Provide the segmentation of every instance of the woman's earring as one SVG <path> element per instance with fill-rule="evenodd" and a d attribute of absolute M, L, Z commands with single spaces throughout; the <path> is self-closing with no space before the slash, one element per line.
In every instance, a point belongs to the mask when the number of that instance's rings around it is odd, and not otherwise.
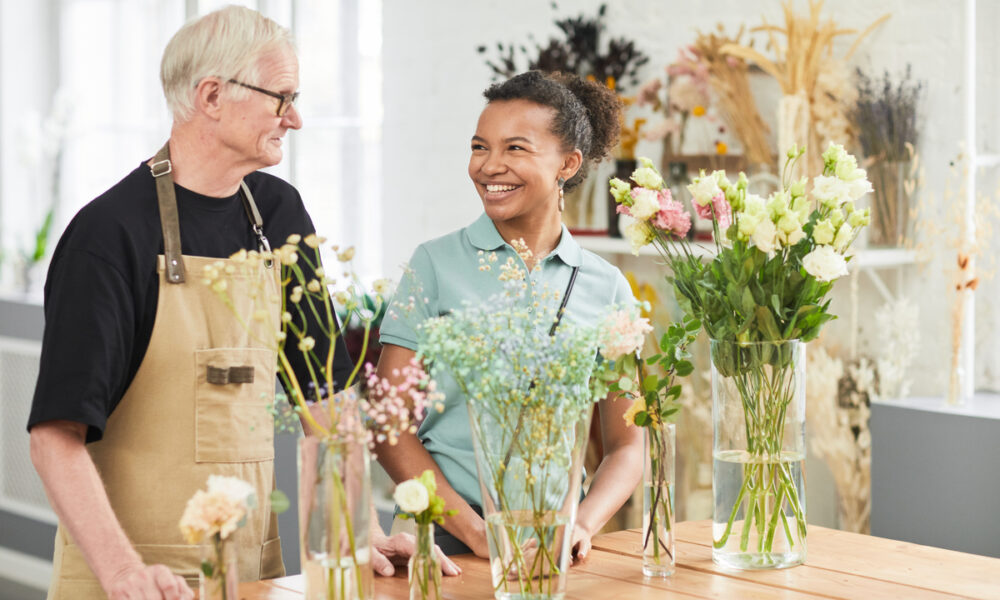
<path fill-rule="evenodd" d="M 559 193 L 559 197 L 558 208 L 560 212 L 563 212 L 565 208 L 564 187 L 566 180 L 560 177 L 558 180 Z"/>

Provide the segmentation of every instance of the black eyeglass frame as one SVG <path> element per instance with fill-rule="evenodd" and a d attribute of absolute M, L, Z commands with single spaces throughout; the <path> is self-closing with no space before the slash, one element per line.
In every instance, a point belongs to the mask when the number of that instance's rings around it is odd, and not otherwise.
<path fill-rule="evenodd" d="M 234 79 L 229 79 L 229 83 L 235 84 L 266 95 L 279 100 L 279 104 L 276 110 L 276 116 L 283 117 L 298 98 L 301 93 L 297 91 L 288 95 L 275 92 L 249 84 L 244 83 Z"/>

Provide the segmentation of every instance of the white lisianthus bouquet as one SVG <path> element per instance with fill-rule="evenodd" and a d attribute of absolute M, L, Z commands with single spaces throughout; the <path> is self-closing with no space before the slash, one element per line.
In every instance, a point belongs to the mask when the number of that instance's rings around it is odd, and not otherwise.
<path fill-rule="evenodd" d="M 636 187 L 618 179 L 611 179 L 610 189 L 621 211 L 636 219 L 625 231 L 636 253 L 645 244 L 654 243 L 672 269 L 671 281 L 682 307 L 692 317 L 701 322 L 712 339 L 743 342 L 799 339 L 806 342 L 816 337 L 822 325 L 834 317 L 827 312 L 828 303 L 823 301 L 835 280 L 847 273 L 848 249 L 869 220 L 869 209 L 859 209 L 855 203 L 872 189 L 865 172 L 842 146 L 831 143 L 823 155 L 824 172 L 813 179 L 810 192 L 806 177 L 792 182 L 789 176 L 795 163 L 804 156 L 804 148 L 793 148 L 787 152 L 782 188 L 766 199 L 747 191 L 747 178 L 742 172 L 734 183 L 723 171 L 702 172 L 689 186 L 697 216 L 713 221 L 717 252 L 714 259 L 706 263 L 696 256 L 683 236 L 690 224 L 665 217 L 673 200 L 663 197 L 663 184 L 648 159 L 641 159 L 642 166 L 631 176 Z M 659 212 L 651 213 L 652 198 L 661 198 Z"/>
<path fill-rule="evenodd" d="M 637 220 L 634 225 L 655 244 L 672 271 L 668 278 L 688 319 L 702 324 L 712 341 L 713 390 L 717 379 L 736 390 L 744 414 L 728 420 L 745 425 L 739 455 L 746 460 L 741 487 L 731 507 L 717 498 L 714 549 L 732 548 L 731 535 L 742 553 L 749 551 L 751 531 L 756 531 L 755 552 L 771 555 L 780 528 L 790 547 L 806 539 L 805 504 L 793 475 L 774 458 L 786 456 L 784 445 L 786 416 L 796 391 L 794 339 L 805 343 L 817 336 L 823 324 L 832 319 L 826 297 L 836 279 L 847 274 L 848 248 L 869 220 L 869 210 L 856 208 L 855 203 L 872 189 L 865 172 L 842 147 L 832 143 L 823 154 L 824 172 L 813 179 L 810 192 L 807 178 L 792 181 L 790 174 L 805 151 L 796 147 L 788 151 L 780 189 L 765 199 L 748 192 L 748 180 L 742 172 L 734 183 L 723 171 L 703 172 L 689 186 L 697 215 L 712 221 L 717 254 L 704 262 L 681 236 L 635 210 L 637 203 L 659 188 L 634 187 L 619 180 L 611 180 L 611 193 Z M 635 422 L 655 416 L 642 411 L 650 402 L 633 407 Z M 643 172 L 641 180 L 656 182 Z M 636 235 L 633 246 L 642 241 Z"/>

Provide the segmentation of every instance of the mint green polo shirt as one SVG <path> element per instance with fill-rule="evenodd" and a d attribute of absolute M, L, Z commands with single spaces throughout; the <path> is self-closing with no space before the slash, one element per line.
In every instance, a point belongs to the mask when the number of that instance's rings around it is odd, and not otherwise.
<path fill-rule="evenodd" d="M 380 342 L 417 350 L 417 326 L 427 317 L 444 315 L 469 303 L 477 304 L 502 291 L 499 266 L 516 253 L 502 238 L 490 218 L 485 213 L 469 226 L 417 246 L 380 328 Z M 635 302 L 628 282 L 617 268 L 595 254 L 581 248 L 563 225 L 560 241 L 555 250 L 541 261 L 541 268 L 530 275 L 540 286 L 547 284 L 549 289 L 565 291 L 573 267 L 580 267 L 563 319 L 587 325 L 603 319 L 610 305 L 628 306 Z M 430 408 L 418 431 L 418 436 L 453 488 L 470 504 L 482 505 L 466 398 L 452 378 L 445 376 L 438 379 L 439 390 L 445 394 L 443 413 Z M 494 251 L 498 259 L 489 271 L 480 270 L 480 250 L 487 256 Z"/>

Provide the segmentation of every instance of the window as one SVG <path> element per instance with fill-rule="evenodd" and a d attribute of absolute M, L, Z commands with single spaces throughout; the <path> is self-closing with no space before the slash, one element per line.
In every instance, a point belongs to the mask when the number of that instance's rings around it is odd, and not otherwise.
<path fill-rule="evenodd" d="M 49 253 L 68 221 L 83 205 L 120 180 L 144 158 L 150 156 L 169 136 L 170 120 L 159 82 L 159 62 L 166 43 L 187 18 L 230 4 L 229 0 L 59 0 L 51 2 L 18 4 L 17 14 L 7 15 L 14 3 L 5 3 L 0 24 L 0 247 L 5 251 L 1 282 L 14 285 L 17 255 L 34 247 L 34 235 L 50 206 L 56 208 Z M 358 0 L 265 0 L 244 3 L 294 30 L 299 49 L 303 130 L 290 133 L 284 162 L 269 170 L 299 188 L 319 232 L 340 244 L 359 246 L 357 269 L 364 277 L 376 277 L 381 258 L 379 251 L 381 128 L 381 3 Z M 34 272 L 40 282 L 44 273 Z"/>

